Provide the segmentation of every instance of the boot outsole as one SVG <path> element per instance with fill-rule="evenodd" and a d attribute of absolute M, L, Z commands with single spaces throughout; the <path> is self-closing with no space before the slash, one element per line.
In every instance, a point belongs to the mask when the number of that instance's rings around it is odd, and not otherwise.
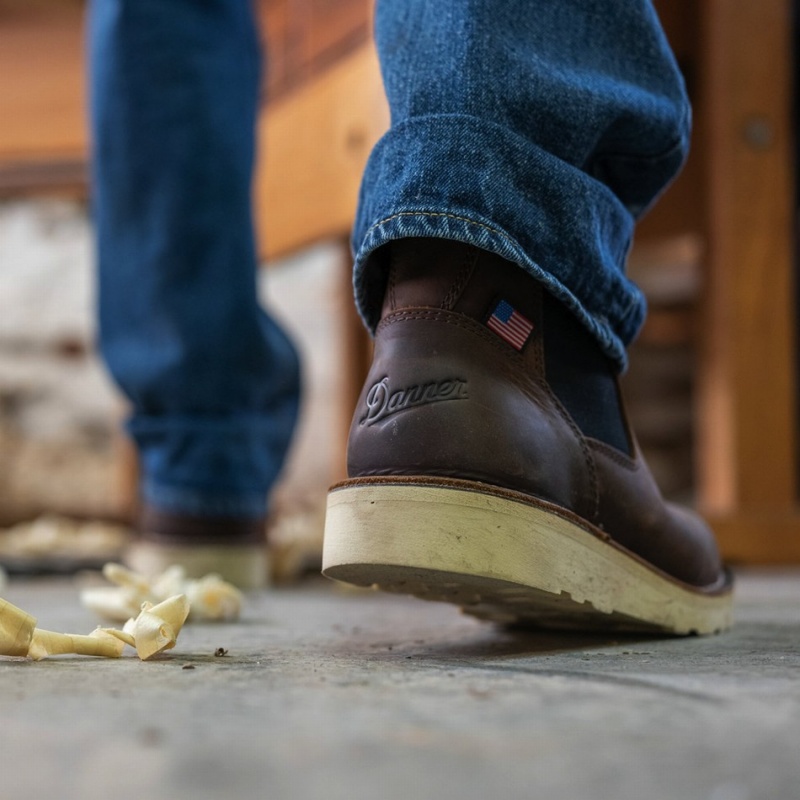
<path fill-rule="evenodd" d="M 610 540 L 606 534 L 560 508 L 527 496 L 478 483 L 422 478 L 374 478 L 349 480 L 332 488 L 328 498 L 322 573 L 338 581 L 416 596 L 422 599 L 454 603 L 473 616 L 508 625 L 556 629 L 607 630 L 642 633 L 711 634 L 727 629 L 732 624 L 732 585 L 728 574 L 715 587 L 694 587 L 673 578 Z"/>
<path fill-rule="evenodd" d="M 269 584 L 269 566 L 266 544 L 249 546 L 211 545 L 178 546 L 144 540 L 133 541 L 126 552 L 124 559 L 127 566 L 136 571 L 148 575 L 159 574 L 174 564 L 182 565 L 188 578 L 200 578 L 211 573 L 218 574 L 225 580 L 244 590 L 265 589 Z"/>

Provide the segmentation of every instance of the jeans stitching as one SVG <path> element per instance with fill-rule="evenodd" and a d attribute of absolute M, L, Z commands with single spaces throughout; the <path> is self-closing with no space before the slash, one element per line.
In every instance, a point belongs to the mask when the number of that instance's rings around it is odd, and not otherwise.
<path fill-rule="evenodd" d="M 508 236 L 500 230 L 469 218 L 444 212 L 410 211 L 398 212 L 375 223 L 366 231 L 365 238 L 370 235 L 373 231 L 385 224 L 401 217 L 410 216 L 444 217 L 480 227 L 496 235 L 508 240 Z"/>
<path fill-rule="evenodd" d="M 397 237 L 391 232 L 387 234 L 387 227 L 391 231 L 390 224 L 404 217 L 448 219 L 463 225 L 476 227 L 495 237 L 495 241 L 501 243 L 504 250 L 503 257 L 522 267 L 521 257 L 528 264 L 524 248 L 518 243 L 516 239 L 501 228 L 492 226 L 461 214 L 420 210 L 396 212 L 375 222 L 365 231 L 356 258 L 356 271 L 360 262 L 364 262 L 366 258 L 365 252 L 373 252 L 375 247 L 373 240 L 387 235 L 389 239 Z M 608 320 L 600 321 L 598 314 L 592 314 L 584 308 L 584 313 L 599 325 L 601 333 L 594 333 L 604 345 L 613 342 L 612 335 L 604 330 L 608 327 Z M 620 319 L 627 320 L 638 307 L 637 296 L 632 296 L 620 311 Z M 619 351 L 614 347 L 614 352 L 609 354 L 623 369 L 626 362 L 624 350 Z M 560 280 L 539 266 L 538 268 L 553 279 L 575 299 L 574 294 L 562 284 Z M 492 252 L 502 255 L 496 248 L 491 247 Z M 534 280 L 543 281 L 542 277 L 534 275 Z M 566 299 L 561 301 L 572 307 Z M 641 297 L 641 291 L 635 294 Z"/>

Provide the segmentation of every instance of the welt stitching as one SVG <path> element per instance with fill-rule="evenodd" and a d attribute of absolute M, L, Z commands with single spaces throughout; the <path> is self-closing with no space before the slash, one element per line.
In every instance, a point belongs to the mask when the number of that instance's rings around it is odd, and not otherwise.
<path fill-rule="evenodd" d="M 392 252 L 389 265 L 388 286 L 389 302 L 389 306 L 392 311 L 394 311 L 396 307 L 395 290 L 396 268 L 396 254 Z"/>
<path fill-rule="evenodd" d="M 592 521 L 596 521 L 599 515 L 600 505 L 600 494 L 595 461 L 585 437 L 546 381 L 542 379 L 541 386 L 553 403 L 562 418 L 574 434 L 582 451 L 589 475 L 593 500 Z"/>
<path fill-rule="evenodd" d="M 576 438 L 581 448 L 588 471 L 593 500 L 593 522 L 599 517 L 600 505 L 600 493 L 595 460 L 589 448 L 588 443 L 577 425 L 556 396 L 546 379 L 546 367 L 544 353 L 543 337 L 539 336 L 536 342 L 535 361 L 537 372 L 538 382 Z M 542 289 L 538 286 L 537 297 L 537 321 L 540 331 L 543 325 L 543 308 Z"/>
<path fill-rule="evenodd" d="M 478 259 L 478 251 L 473 252 L 469 251 L 465 254 L 463 263 L 455 279 L 442 303 L 442 308 L 446 310 L 451 311 L 461 295 L 472 274 Z"/>
<path fill-rule="evenodd" d="M 536 335 L 533 343 L 534 351 L 534 367 L 538 376 L 546 376 L 544 358 L 543 336 Z M 541 287 L 537 284 L 536 288 L 535 303 L 535 315 L 536 327 L 535 334 L 538 334 L 542 329 L 543 312 L 542 291 Z"/>
<path fill-rule="evenodd" d="M 390 268 L 389 279 L 389 288 L 388 286 L 390 307 L 394 311 L 396 307 L 395 286 L 395 270 L 394 265 Z"/>
<path fill-rule="evenodd" d="M 594 439 L 590 439 L 589 444 L 592 449 L 598 451 L 608 458 L 624 468 L 632 472 L 637 471 L 637 465 L 634 460 L 624 454 L 619 452 L 605 443 Z"/>
<path fill-rule="evenodd" d="M 463 321 L 459 317 L 454 318 L 449 315 L 456 313 L 442 310 L 427 312 L 423 311 L 409 312 L 402 311 L 389 315 L 383 319 L 376 330 L 376 334 L 386 327 L 401 322 L 417 320 L 424 320 L 442 322 L 470 332 L 478 336 L 488 343 L 499 352 L 503 353 L 517 361 L 522 361 L 522 355 L 503 343 L 498 337 L 490 332 L 478 323 L 469 320 Z"/>

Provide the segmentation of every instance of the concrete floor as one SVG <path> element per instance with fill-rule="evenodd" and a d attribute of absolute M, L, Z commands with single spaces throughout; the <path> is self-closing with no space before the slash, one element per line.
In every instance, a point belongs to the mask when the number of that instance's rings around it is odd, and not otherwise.
<path fill-rule="evenodd" d="M 666 799 L 741 800 L 800 798 L 800 572 L 744 572 L 739 580 L 738 623 L 731 633 L 711 638 L 610 640 L 596 637 L 509 633 L 461 616 L 456 609 L 398 597 L 345 592 L 323 583 L 253 596 L 240 624 L 186 627 L 171 656 L 143 664 L 133 657 L 112 661 L 65 657 L 36 663 L 0 659 L 0 798 L 194 798 L 514 798 L 646 800 Z M 63 581 L 12 582 L 4 596 L 38 617 L 43 628 L 80 632 L 92 630 L 96 621 L 78 605 L 76 584 Z M 228 656 L 214 657 L 217 647 L 228 648 Z"/>

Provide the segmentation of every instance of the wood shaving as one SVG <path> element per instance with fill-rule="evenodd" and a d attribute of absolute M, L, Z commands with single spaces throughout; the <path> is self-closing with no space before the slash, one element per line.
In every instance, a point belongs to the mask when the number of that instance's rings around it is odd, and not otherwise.
<path fill-rule="evenodd" d="M 122 631 L 112 629 L 98 628 L 88 635 L 62 634 L 38 628 L 36 619 L 23 610 L 0 598 L 0 655 L 27 658 L 38 661 L 48 656 L 70 654 L 117 658 L 121 656 L 126 644 L 135 648 L 140 659 L 146 660 L 175 646 L 180 631 L 189 613 L 189 602 L 185 595 L 175 595 L 156 605 L 144 603 L 139 614 L 128 621 Z"/>
<path fill-rule="evenodd" d="M 115 563 L 108 563 L 103 568 L 103 575 L 114 586 L 85 588 L 81 593 L 82 604 L 109 621 L 122 622 L 137 614 L 144 603 L 158 603 L 177 594 L 186 595 L 191 609 L 190 621 L 230 621 L 238 619 L 242 605 L 242 594 L 238 589 L 214 573 L 199 579 L 188 579 L 182 567 L 176 565 L 153 577 L 144 576 Z"/>
<path fill-rule="evenodd" d="M 124 527 L 99 521 L 79 521 L 56 515 L 45 515 L 33 520 L 21 523 L 0 531 L 0 558 L 9 560 L 45 558 L 111 558 L 121 551 L 127 541 L 128 533 Z"/>
<path fill-rule="evenodd" d="M 186 595 L 176 595 L 157 605 L 145 602 L 139 615 L 126 624 L 134 640 L 137 653 L 141 660 L 146 660 L 175 646 L 178 635 L 189 614 L 190 608 Z"/>

